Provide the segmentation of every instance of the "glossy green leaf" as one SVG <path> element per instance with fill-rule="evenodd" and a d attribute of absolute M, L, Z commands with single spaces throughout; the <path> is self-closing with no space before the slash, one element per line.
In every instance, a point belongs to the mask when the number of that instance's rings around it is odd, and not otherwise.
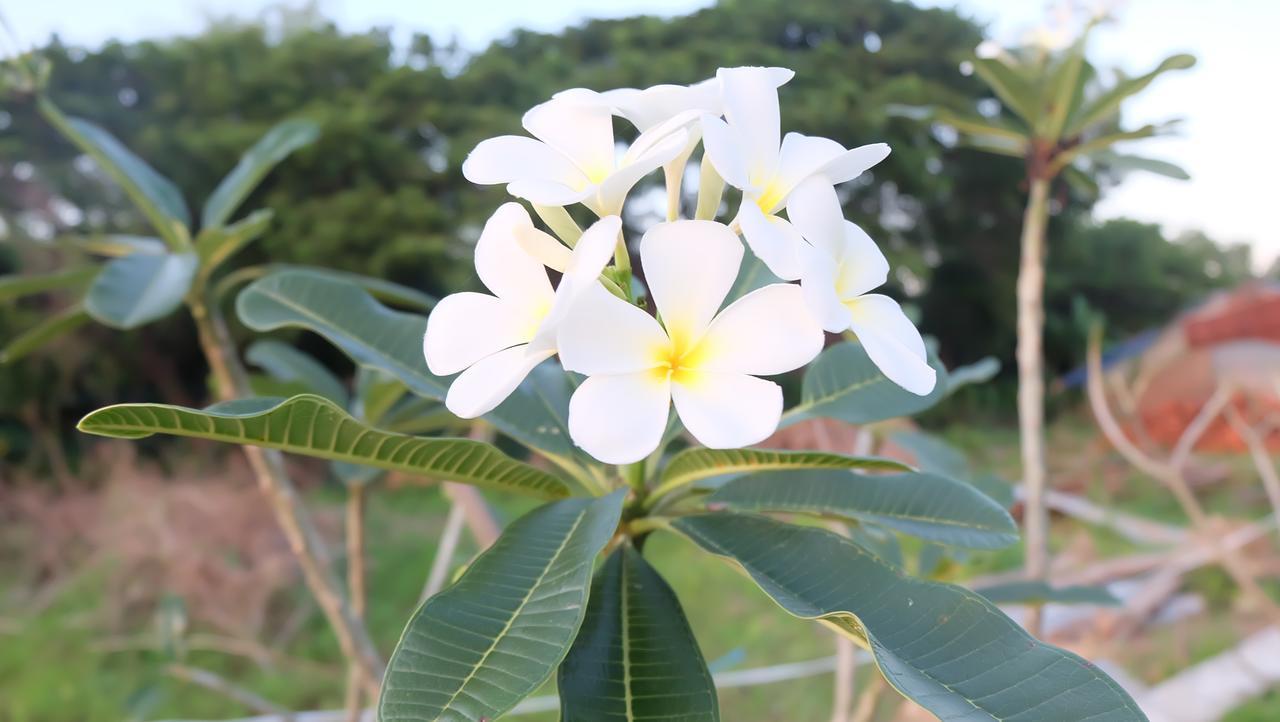
<path fill-rule="evenodd" d="M 1061 138 L 1069 115 L 1075 105 L 1076 94 L 1083 90 L 1080 81 L 1086 67 L 1086 50 L 1088 38 L 1094 24 L 1090 23 L 1071 46 L 1065 49 L 1049 78 L 1045 88 L 1048 100 L 1041 105 L 1047 109 L 1041 136 L 1055 141 Z"/>
<path fill-rule="evenodd" d="M 246 287 L 237 297 L 236 308 L 241 321 L 253 330 L 264 332 L 287 328 L 302 328 L 318 334 L 342 350 L 355 361 L 390 373 L 416 393 L 438 400 L 444 398 L 448 380 L 429 373 L 423 356 L 422 343 L 426 325 L 426 317 L 393 310 L 381 305 L 357 285 L 308 270 L 287 270 L 270 274 Z"/>
<path fill-rule="evenodd" d="M 317 140 L 320 133 L 319 126 L 314 122 L 303 119 L 288 119 L 274 126 L 248 151 L 243 155 L 236 166 L 221 182 L 207 200 L 202 213 L 201 226 L 206 229 L 221 226 L 227 222 L 235 210 L 273 168 L 295 151 Z"/>
<path fill-rule="evenodd" d="M 800 402 L 783 416 L 783 425 L 810 418 L 826 417 L 859 424 L 915 414 L 932 406 L 947 394 L 947 371 L 931 353 L 930 364 L 937 372 L 937 382 L 934 390 L 926 396 L 919 396 L 896 385 L 882 374 L 859 344 L 845 342 L 825 349 L 810 366 L 804 377 Z"/>
<path fill-rule="evenodd" d="M 427 321 L 424 316 L 387 309 L 354 283 L 310 271 L 290 270 L 274 273 L 250 284 L 237 298 L 237 310 L 242 321 L 253 330 L 267 331 L 288 327 L 303 328 L 320 334 L 359 363 L 385 371 L 400 380 L 416 394 L 442 401 L 449 381 L 428 371 L 421 347 Z M 485 418 L 502 432 L 552 458 L 561 460 L 578 457 L 567 432 L 567 409 L 571 388 L 569 379 L 553 361 L 538 368 L 503 404 Z"/>
<path fill-rule="evenodd" d="M 100 271 L 97 265 L 71 268 L 47 274 L 15 275 L 0 276 L 0 303 L 22 297 L 51 291 L 84 288 L 93 280 Z"/>
<path fill-rule="evenodd" d="M 1123 689 L 1088 661 L 1035 639 L 981 595 L 964 588 L 909 578 L 854 542 L 826 530 L 797 526 L 754 515 L 720 513 L 678 518 L 671 525 L 707 551 L 736 562 L 773 600 L 794 616 L 821 621 L 867 643 L 883 676 L 897 689 L 944 721 L 976 722 L 980 720 L 1079 722 L 1133 722 L 1146 720 L 1139 708 Z"/>
<path fill-rule="evenodd" d="M 558 680 L 562 722 L 714 722 L 719 719 L 716 689 L 702 654 L 675 595 L 665 581 L 630 544 L 623 544 L 608 558 L 593 580 L 586 616 L 577 637 L 559 669 Z"/>
<path fill-rule="evenodd" d="M 935 474 L 913 472 L 882 475 L 866 475 L 838 469 L 799 469 L 749 474 L 730 482 L 709 497 L 706 503 L 740 511 L 794 512 L 841 518 L 879 525 L 930 541 L 969 548 L 994 549 L 1011 545 L 1019 539 L 1016 524 L 1005 509 L 968 484 Z"/>
<path fill-rule="evenodd" d="M 107 131 L 89 121 L 66 115 L 46 98 L 40 98 L 39 105 L 42 114 L 67 138 L 95 161 L 102 170 L 118 184 L 173 250 L 179 250 L 188 245 L 190 218 L 186 205 L 177 186 L 157 172 Z"/>
<path fill-rule="evenodd" d="M 336 280 L 353 284 L 361 288 L 378 301 L 400 308 L 417 312 L 428 312 L 434 307 L 437 301 L 433 296 L 403 285 L 382 279 L 340 270 L 309 267 L 295 266 L 294 268 Z M 286 265 L 282 268 L 290 268 Z"/>
<path fill-rule="evenodd" d="M 1109 90 L 1081 106 L 1069 121 L 1067 135 L 1079 134 L 1097 123 L 1105 121 L 1118 113 L 1120 106 L 1124 100 L 1142 91 L 1163 73 L 1174 70 L 1184 70 L 1193 67 L 1197 61 L 1194 56 L 1187 54 L 1176 54 L 1165 59 L 1156 68 L 1144 75 L 1120 81 Z"/>
<path fill-rule="evenodd" d="M 990 473 L 975 473 L 963 453 L 936 436 L 922 431 L 898 431 L 889 435 L 893 443 L 910 453 L 916 463 L 923 471 L 930 472 L 968 483 L 1004 508 L 1010 508 L 1014 502 L 1012 485 Z"/>
<path fill-rule="evenodd" d="M 378 707 L 379 722 L 414 722 L 495 719 L 538 688 L 552 674 L 568 652 L 585 615 L 594 559 L 609 541 L 617 527 L 625 495 L 621 491 L 600 499 L 572 499 L 544 505 L 512 523 L 495 544 L 472 563 L 457 583 L 425 602 L 410 619 L 387 667 Z"/>
<path fill-rule="evenodd" d="M 197 271 L 198 261 L 194 253 L 165 254 L 159 255 L 138 253 L 109 261 L 92 285 L 85 299 L 85 308 L 94 319 L 105 325 L 120 329 L 132 329 L 166 316 L 181 306 Z"/>
<path fill-rule="evenodd" d="M 721 449 L 691 448 L 676 454 L 664 468 L 655 494 L 713 477 L 724 475 L 787 469 L 830 469 L 876 471 L 910 471 L 911 467 L 896 460 L 871 457 L 856 457 L 833 453 L 813 451 L 784 451 L 764 449 Z"/>
<path fill-rule="evenodd" d="M 215 226 L 204 229 L 196 239 L 196 250 L 201 262 L 201 269 L 204 274 L 210 274 L 233 255 L 248 244 L 262 235 L 269 226 L 274 215 L 272 211 L 264 209 L 256 211 L 238 222 L 229 226 Z"/>
<path fill-rule="evenodd" d="M 997 58 L 975 58 L 971 60 L 975 72 L 992 90 L 1005 106 L 1017 115 L 1031 127 L 1035 127 L 1039 120 L 1038 96 L 1035 87 L 1020 71 Z"/>
<path fill-rule="evenodd" d="M 348 396 L 345 386 L 329 369 L 309 355 L 288 344 L 272 339 L 261 339 L 250 345 L 245 353 L 245 358 L 249 363 L 262 369 L 279 381 L 298 383 L 309 392 L 326 398 L 344 408 L 347 404 Z"/>
<path fill-rule="evenodd" d="M 568 495 L 569 487 L 559 478 L 508 457 L 489 444 L 465 439 L 414 437 L 375 429 L 358 421 L 327 399 L 312 395 L 300 395 L 286 400 L 256 398 L 233 401 L 201 410 L 161 404 L 119 404 L 94 411 L 82 419 L 77 427 L 86 433 L 137 440 L 157 433 L 264 447 L 335 461 L 342 461 L 554 499 Z"/>
<path fill-rule="evenodd" d="M 1075 586 L 1053 587 L 1042 581 L 1026 580 L 979 588 L 974 590 L 995 604 L 1044 604 L 1048 603 L 1067 604 L 1086 604 L 1110 606 L 1118 606 L 1121 602 L 1104 587 L 1090 586 Z"/>
<path fill-rule="evenodd" d="M 10 341 L 0 352 L 0 363 L 11 363 L 46 345 L 52 341 L 75 330 L 91 320 L 81 304 L 75 304 L 43 320 Z"/>

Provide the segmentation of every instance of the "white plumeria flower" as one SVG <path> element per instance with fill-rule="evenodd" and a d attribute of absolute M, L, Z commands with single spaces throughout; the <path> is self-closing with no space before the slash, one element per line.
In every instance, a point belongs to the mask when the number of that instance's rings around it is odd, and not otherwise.
<path fill-rule="evenodd" d="M 897 302 L 885 295 L 868 293 L 886 282 L 890 266 L 873 240 L 857 225 L 843 218 L 840 204 L 833 187 L 821 178 L 813 178 L 803 183 L 791 193 L 787 208 L 792 225 L 807 242 L 801 246 L 800 269 L 801 287 L 810 312 L 826 331 L 837 333 L 851 329 L 873 362 L 893 382 L 917 395 L 926 395 L 934 389 L 937 374 L 928 364 L 925 344 L 920 333 L 906 316 Z"/>
<path fill-rule="evenodd" d="M 784 206 L 793 189 L 810 177 L 822 176 L 832 185 L 850 181 L 888 156 L 890 147 L 882 143 L 870 144 L 847 150 L 836 141 L 789 132 L 780 142 L 780 115 L 776 84 L 773 79 L 774 68 L 733 68 L 719 70 L 727 122 L 707 114 L 702 119 L 705 152 L 726 182 L 743 191 L 743 200 L 737 219 L 746 240 L 754 252 L 780 279 L 793 280 L 799 277 L 799 252 L 801 240 L 793 228 L 774 214 Z"/>
<path fill-rule="evenodd" d="M 687 130 L 674 125 L 661 126 L 643 134 L 619 157 L 613 136 L 612 117 L 609 107 L 570 94 L 536 106 L 525 114 L 521 123 L 535 138 L 510 135 L 488 139 L 478 144 L 463 164 L 463 175 L 472 182 L 479 184 L 507 183 L 507 192 L 538 205 L 560 207 L 581 202 L 601 217 L 620 214 L 627 193 L 641 178 L 674 158 L 686 146 Z"/>
<path fill-rule="evenodd" d="M 656 225 L 645 234 L 640 245 L 640 258 L 649 292 L 661 321 L 599 288 L 593 289 L 563 322 L 558 333 L 561 361 L 565 368 L 589 376 L 571 397 L 568 428 L 575 444 L 605 463 L 623 464 L 641 460 L 657 447 L 666 427 L 672 401 L 685 428 L 706 447 L 733 448 L 761 442 L 777 429 L 783 402 L 780 386 L 756 375 L 775 375 L 799 368 L 816 356 L 823 344 L 823 333 L 806 309 L 800 286 L 778 283 L 749 293 L 716 314 L 734 283 L 743 254 L 742 244 L 728 227 L 717 222 L 684 220 Z"/>
<path fill-rule="evenodd" d="M 489 412 L 510 395 L 534 367 L 556 353 L 556 329 L 569 311 L 592 287 L 600 287 L 597 279 L 611 256 L 622 223 L 618 216 L 607 216 L 586 229 L 572 252 L 535 227 L 522 205 L 508 202 L 499 208 L 487 222 L 475 248 L 475 266 L 480 279 L 493 295 L 471 292 L 454 293 L 442 299 L 429 316 L 424 341 L 424 354 L 431 373 L 444 376 L 462 372 L 451 384 L 446 397 L 446 408 L 461 418 L 474 418 Z M 554 291 L 541 258 L 550 260 L 563 275 Z"/>
<path fill-rule="evenodd" d="M 685 146 L 674 158 L 663 165 L 665 182 L 668 193 L 668 214 L 673 217 L 676 212 L 683 174 L 688 161 L 702 137 L 701 127 L 698 121 L 703 114 L 719 116 L 725 113 L 721 79 L 716 77 L 691 85 L 662 84 L 643 89 L 621 88 L 597 93 L 586 89 L 570 89 L 556 94 L 555 98 L 574 98 L 603 105 L 609 108 L 611 112 L 628 120 L 641 132 L 671 133 L 677 128 L 686 128 L 687 134 Z M 783 68 L 763 68 L 762 79 L 777 88 L 789 81 L 794 75 L 793 71 Z"/>

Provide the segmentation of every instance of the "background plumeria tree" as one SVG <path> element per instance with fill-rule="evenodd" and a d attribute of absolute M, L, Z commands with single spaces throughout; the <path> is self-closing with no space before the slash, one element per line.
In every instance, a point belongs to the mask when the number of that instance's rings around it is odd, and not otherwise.
<path fill-rule="evenodd" d="M 1048 572 L 1048 522 L 1044 496 L 1047 474 L 1044 447 L 1044 373 L 1043 353 L 1046 234 L 1051 210 L 1053 185 L 1060 177 L 1073 190 L 1095 196 L 1100 178 L 1138 170 L 1186 180 L 1186 172 L 1169 162 L 1118 151 L 1116 145 L 1174 131 L 1177 122 L 1150 124 L 1129 130 L 1121 126 L 1121 111 L 1127 100 L 1144 90 L 1163 73 L 1191 68 L 1196 60 L 1188 54 L 1171 55 L 1147 73 L 1131 78 L 1117 71 L 1110 79 L 1086 59 L 1090 33 L 1107 18 L 1095 15 L 1073 39 L 1068 16 L 1059 27 L 1037 30 L 1025 46 L 1006 49 L 991 41 L 984 42 L 968 62 L 1002 104 L 1004 111 L 992 117 L 944 108 L 925 110 L 922 115 L 957 130 L 968 145 L 992 153 L 1025 160 L 1027 197 L 1022 226 L 1020 264 L 1017 281 L 1017 343 L 1019 427 L 1025 490 L 1026 571 L 1029 577 L 1042 580 Z"/>
<path fill-rule="evenodd" d="M 687 91 L 566 92 L 529 111 L 525 126 L 536 139 L 511 136 L 481 143 L 466 166 L 473 181 L 506 184 L 512 195 L 530 202 L 551 233 L 538 229 L 522 206 L 512 202 L 497 209 L 475 246 L 475 270 L 490 293 L 448 296 L 430 316 L 386 307 L 372 295 L 378 285 L 306 269 L 277 269 L 251 282 L 235 300 L 239 319 L 256 331 L 303 327 L 326 338 L 366 369 L 465 417 L 477 417 L 548 464 L 528 464 L 481 440 L 401 433 L 362 403 L 358 415 L 320 394 L 235 398 L 203 410 L 160 404 L 121 404 L 92 412 L 79 423 L 84 432 L 127 439 L 166 434 L 224 441 L 524 494 L 547 501 L 519 519 L 448 588 L 427 600 L 412 616 L 382 678 L 378 709 L 381 720 L 493 719 L 507 712 L 556 674 L 563 720 L 656 718 L 719 719 L 714 683 L 673 592 L 642 554 L 650 534 L 672 534 L 742 570 L 789 614 L 822 623 L 868 650 L 887 682 L 943 719 L 1136 720 L 1144 717 L 1125 691 L 1089 662 L 1034 639 L 979 593 L 906 575 L 899 559 L 861 533 L 849 537 L 774 516 L 835 517 L 865 528 L 963 548 L 995 549 L 1017 540 L 1008 511 L 975 483 L 881 458 L 748 448 L 781 427 L 812 417 L 867 423 L 928 409 L 964 381 L 947 373 L 894 300 L 869 292 L 885 281 L 889 267 L 867 234 L 842 218 L 833 188 L 865 171 L 888 152 L 878 145 L 850 150 L 818 138 L 782 134 L 777 93 L 790 73 L 782 69 L 734 68 Z M 691 156 L 699 136 L 706 138 L 694 220 L 671 218 L 628 240 L 618 216 L 627 192 L 640 177 L 661 167 L 672 184 L 685 175 L 668 164 Z M 661 98 L 637 139 L 618 158 L 606 112 L 641 118 L 631 101 Z M 805 367 L 798 400 L 787 409 L 776 376 Z M 736 211 L 719 221 L 725 182 L 741 190 Z M 824 329 L 846 335 L 824 350 Z M 585 224 L 576 203 L 599 217 Z"/>

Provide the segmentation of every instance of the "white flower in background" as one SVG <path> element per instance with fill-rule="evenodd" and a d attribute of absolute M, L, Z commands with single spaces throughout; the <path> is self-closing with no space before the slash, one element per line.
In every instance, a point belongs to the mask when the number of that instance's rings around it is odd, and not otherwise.
<path fill-rule="evenodd" d="M 565 368 L 588 376 L 569 402 L 569 431 L 575 443 L 602 462 L 621 464 L 641 460 L 656 448 L 664 432 L 672 401 L 686 429 L 703 445 L 713 448 L 731 448 L 755 444 L 775 431 L 782 411 L 781 387 L 756 375 L 775 375 L 801 367 L 815 357 L 823 345 L 823 333 L 807 311 L 800 286 L 779 283 L 749 293 L 716 314 L 736 279 L 743 253 L 742 244 L 728 227 L 717 222 L 684 220 L 657 225 L 646 233 L 640 244 L 640 259 L 650 294 L 661 321 L 597 287 L 590 291 L 559 326 L 560 359 Z"/>
<path fill-rule="evenodd" d="M 486 223 L 475 249 L 475 266 L 480 279 L 493 295 L 471 292 L 456 293 L 443 298 L 429 316 L 424 341 L 424 354 L 431 373 L 444 376 L 462 372 L 451 384 L 445 402 L 449 410 L 461 418 L 474 418 L 489 412 L 510 395 L 534 367 L 556 353 L 556 329 L 570 309 L 591 287 L 599 287 L 598 277 L 611 256 L 622 223 L 618 216 L 606 216 L 584 232 L 572 252 L 534 227 L 528 213 L 516 202 L 502 205 Z M 550 259 L 564 275 L 554 291 L 540 257 Z"/>
<path fill-rule="evenodd" d="M 472 182 L 479 184 L 507 184 L 508 193 L 538 205 L 560 207 L 581 202 L 601 217 L 620 214 L 627 193 L 644 176 L 676 157 L 686 145 L 687 131 L 677 125 L 661 126 L 643 134 L 619 157 L 613 135 L 611 112 L 608 107 L 569 94 L 537 105 L 523 116 L 522 125 L 534 138 L 509 135 L 488 139 L 478 144 L 463 164 L 463 175 Z"/>
<path fill-rule="evenodd" d="M 833 187 L 820 178 L 813 178 L 803 183 L 791 193 L 787 209 L 793 228 L 808 242 L 801 245 L 799 273 L 804 296 L 812 314 L 826 331 L 837 333 L 851 329 L 873 362 L 893 382 L 917 395 L 928 395 L 936 384 L 935 370 L 928 365 L 925 345 L 919 332 L 892 297 L 868 292 L 886 283 L 890 266 L 873 240 L 859 226 L 842 218 L 840 204 Z"/>
<path fill-rule="evenodd" d="M 705 152 L 726 182 L 743 191 L 744 196 L 737 220 L 752 251 L 780 278 L 787 280 L 798 278 L 801 239 L 788 223 L 774 215 L 786 202 L 791 191 L 809 177 L 820 176 L 833 185 L 850 181 L 888 156 L 890 147 L 882 143 L 866 145 L 848 150 L 833 140 L 790 133 L 780 140 L 780 118 L 775 69 L 763 68 L 720 69 L 717 76 L 721 80 L 726 121 L 707 114 L 702 117 Z"/>

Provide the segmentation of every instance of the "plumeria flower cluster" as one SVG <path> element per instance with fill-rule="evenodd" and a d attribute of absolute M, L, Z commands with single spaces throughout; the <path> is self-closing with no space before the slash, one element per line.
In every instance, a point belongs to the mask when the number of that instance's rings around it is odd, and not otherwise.
<path fill-rule="evenodd" d="M 869 235 L 843 217 L 836 186 L 855 178 L 889 155 L 884 143 L 848 149 L 831 140 L 780 131 L 779 90 L 794 74 L 783 68 L 742 67 L 719 70 L 715 78 L 690 86 L 662 85 L 646 89 L 566 90 L 524 114 L 523 125 L 530 136 L 503 136 L 482 141 L 465 160 L 463 175 L 476 184 L 504 184 L 512 196 L 529 202 L 559 237 L 540 231 L 522 204 L 507 202 L 487 222 L 476 245 L 475 268 L 489 294 L 466 292 L 445 297 L 430 316 L 423 345 L 428 368 L 437 375 L 456 375 L 445 401 L 451 412 L 468 419 L 486 414 L 510 395 L 536 366 L 557 354 L 564 369 L 584 376 L 569 402 L 569 430 L 574 443 L 601 462 L 623 464 L 643 460 L 660 446 L 673 405 L 683 426 L 699 443 L 712 448 L 736 448 L 758 443 L 776 431 L 783 409 L 782 388 L 766 378 L 804 367 L 823 349 L 825 332 L 853 334 L 885 375 L 914 394 L 929 394 L 936 381 L 920 334 L 892 298 L 870 292 L 887 281 L 889 264 Z M 648 228 L 638 243 L 639 269 L 648 298 L 638 300 L 620 214 L 629 191 L 643 178 L 662 167 L 668 192 L 667 221 Z M 731 222 L 679 218 L 680 184 L 697 145 L 703 145 L 699 195 L 712 194 L 717 208 L 725 183 L 741 191 L 741 203 Z M 748 248 L 780 280 L 726 303 Z M 639 136 L 622 148 L 613 135 L 614 115 L 633 123 Z M 564 208 L 579 203 L 598 218 L 582 232 Z"/>

